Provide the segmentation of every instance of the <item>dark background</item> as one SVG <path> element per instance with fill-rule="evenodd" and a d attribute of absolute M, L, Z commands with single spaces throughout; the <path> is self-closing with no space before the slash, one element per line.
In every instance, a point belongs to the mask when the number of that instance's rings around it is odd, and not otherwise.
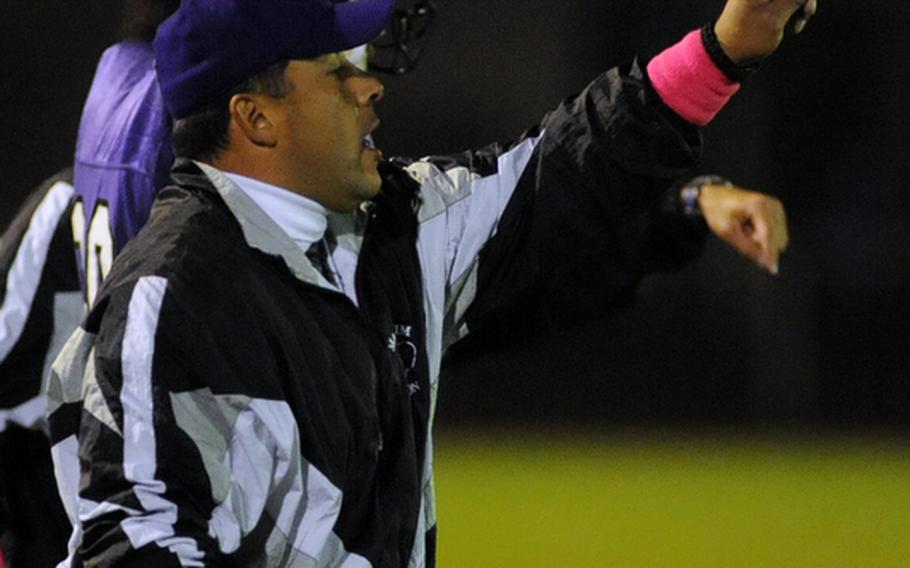
<path fill-rule="evenodd" d="M 897 0 L 873 3 L 820 0 L 819 15 L 801 36 L 791 37 L 706 131 L 705 169 L 726 175 L 742 185 L 778 195 L 787 206 L 792 240 L 777 278 L 766 275 L 713 239 L 702 259 L 677 274 L 655 276 L 643 286 L 638 304 L 627 313 L 568 331 L 547 331 L 523 344 L 490 344 L 485 337 L 465 345 L 450 358 L 440 391 L 440 426 L 454 426 L 506 422 L 575 425 L 737 425 L 806 428 L 898 427 L 910 426 L 910 248 L 907 236 L 910 182 L 909 95 L 910 7 Z M 580 89 L 601 70 L 639 55 L 645 59 L 720 12 L 723 1 L 437 0 L 440 11 L 427 53 L 415 74 L 386 80 L 387 95 L 379 110 L 384 122 L 376 138 L 387 154 L 417 155 L 453 151 L 514 137 L 565 96 Z M 119 0 L 0 0 L 0 221 L 5 225 L 28 190 L 71 160 L 79 115 L 99 53 L 115 39 Z"/>

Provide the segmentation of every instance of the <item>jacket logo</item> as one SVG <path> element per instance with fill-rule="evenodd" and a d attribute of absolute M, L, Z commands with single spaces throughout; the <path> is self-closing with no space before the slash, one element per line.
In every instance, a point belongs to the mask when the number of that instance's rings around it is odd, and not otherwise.
<path fill-rule="evenodd" d="M 407 387 L 411 395 L 421 390 L 417 380 L 412 380 L 413 371 L 416 367 L 418 350 L 412 339 L 414 326 L 395 324 L 392 331 L 387 340 L 387 346 L 389 350 L 395 352 L 402 362 L 405 369 L 405 380 L 408 382 Z"/>

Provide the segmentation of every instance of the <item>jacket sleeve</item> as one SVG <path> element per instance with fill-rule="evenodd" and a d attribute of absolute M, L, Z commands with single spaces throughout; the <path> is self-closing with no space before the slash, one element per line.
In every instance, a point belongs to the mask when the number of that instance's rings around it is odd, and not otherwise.
<path fill-rule="evenodd" d="M 302 552 L 316 558 L 329 538 L 325 512 L 340 502 L 340 492 L 303 456 L 298 425 L 287 401 L 255 390 L 263 375 L 234 368 L 238 348 L 253 369 L 273 355 L 266 349 L 248 349 L 247 337 L 232 339 L 233 358 L 225 352 L 225 334 L 216 326 L 196 297 L 181 292 L 176 280 L 153 275 L 122 283 L 108 279 L 83 326 L 72 336 L 54 366 L 48 391 L 52 445 L 59 490 L 77 530 L 69 552 L 75 564 L 138 567 L 245 565 L 264 554 L 282 554 L 281 539 L 294 539 Z"/>
<path fill-rule="evenodd" d="M 41 428 L 44 424 L 45 404 L 41 396 L 42 380 L 63 343 L 76 326 L 83 314 L 83 305 L 70 229 L 69 217 L 73 192 L 71 170 L 64 170 L 47 180 L 30 195 L 0 240 L 0 432 L 4 432 L 9 422 L 28 428 Z"/>
<path fill-rule="evenodd" d="M 167 280 L 150 276 L 114 287 L 101 297 L 83 322 L 67 342 L 52 369 L 47 390 L 50 433 L 59 493 L 76 532 L 70 542 L 70 565 L 141 566 L 191 566 L 218 565 L 219 553 L 208 533 L 208 517 L 212 511 L 211 484 L 198 451 L 175 419 L 172 405 L 173 387 L 191 375 L 189 360 L 177 346 L 180 324 L 161 307 L 167 302 Z M 185 365 L 159 363 L 183 358 Z"/>
<path fill-rule="evenodd" d="M 451 158 L 427 158 L 407 165 L 408 172 L 421 184 L 420 245 L 437 253 L 422 252 L 429 274 L 445 287 L 446 345 L 473 331 L 498 322 L 504 314 L 524 314 L 539 323 L 568 323 L 599 315 L 630 303 L 642 274 L 676 268 L 700 252 L 706 232 L 705 223 L 684 219 L 672 209 L 674 191 L 695 171 L 701 147 L 700 131 L 667 108 L 634 63 L 628 68 L 610 70 L 591 83 L 579 96 L 567 99 L 516 143 L 506 147 L 495 146 Z"/>

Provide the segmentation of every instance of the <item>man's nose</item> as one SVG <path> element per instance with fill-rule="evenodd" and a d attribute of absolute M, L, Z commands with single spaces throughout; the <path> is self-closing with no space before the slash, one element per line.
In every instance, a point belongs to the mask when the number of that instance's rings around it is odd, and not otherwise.
<path fill-rule="evenodd" d="M 358 104 L 362 106 L 373 104 L 381 100 L 384 96 L 384 87 L 381 81 L 372 74 L 364 73 L 352 79 L 357 82 L 356 93 Z"/>

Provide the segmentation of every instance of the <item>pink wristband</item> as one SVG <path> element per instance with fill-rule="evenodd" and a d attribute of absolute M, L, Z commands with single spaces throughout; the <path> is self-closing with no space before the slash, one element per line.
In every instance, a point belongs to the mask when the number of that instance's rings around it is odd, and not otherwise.
<path fill-rule="evenodd" d="M 696 30 L 686 35 L 681 41 L 665 50 L 652 59 L 647 68 L 648 75 L 653 86 L 665 104 L 687 121 L 700 126 L 707 125 L 739 89 L 741 84 L 729 80 L 710 58 L 703 44 L 700 31 Z"/>

